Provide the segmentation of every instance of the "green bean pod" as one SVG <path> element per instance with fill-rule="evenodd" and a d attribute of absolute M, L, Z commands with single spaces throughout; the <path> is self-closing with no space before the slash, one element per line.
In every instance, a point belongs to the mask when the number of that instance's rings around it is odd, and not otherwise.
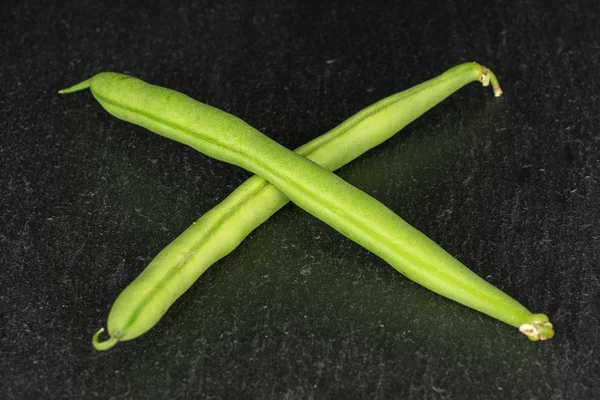
<path fill-rule="evenodd" d="M 108 320 L 109 340 L 99 342 L 101 330 L 94 335 L 93 345 L 100 350 L 109 348 L 118 342 L 132 339 L 144 333 L 156 323 L 174 301 L 215 261 L 229 253 L 250 232 L 290 200 L 382 258 L 410 279 L 442 295 L 517 327 L 532 340 L 543 340 L 553 336 L 552 326 L 544 314 L 533 314 L 515 300 L 476 275 L 432 241 L 373 198 L 330 172 L 380 143 L 461 87 L 473 81 L 480 81 L 485 85 L 491 82 L 497 96 L 502 93 L 494 74 L 475 63 L 465 63 L 450 69 L 438 77 L 380 101 L 358 113 L 333 130 L 292 152 L 268 138 L 238 118 L 173 90 L 151 85 L 138 79 L 117 73 L 101 73 L 60 93 L 68 93 L 88 88 L 106 110 L 118 118 L 144 127 L 156 133 L 188 145 L 210 156 L 242 167 L 262 177 L 252 177 L 222 203 L 204 216 L 160 253 L 137 279 L 120 294 L 112 308 Z"/>

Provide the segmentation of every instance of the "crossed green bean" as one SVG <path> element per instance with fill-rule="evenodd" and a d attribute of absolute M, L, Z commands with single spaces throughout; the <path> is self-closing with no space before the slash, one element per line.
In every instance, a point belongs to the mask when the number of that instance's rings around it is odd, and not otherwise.
<path fill-rule="evenodd" d="M 126 75 L 106 71 L 60 92 L 69 93 L 89 88 L 102 107 L 118 118 L 144 127 L 153 132 L 188 145 L 214 158 L 240 166 L 256 174 L 237 189 L 221 203 L 203 216 L 157 255 L 137 279 L 124 289 L 111 308 L 107 323 L 109 338 L 101 342 L 102 327 L 94 336 L 92 343 L 97 350 L 106 350 L 119 342 L 134 339 L 152 328 L 170 307 L 199 277 L 212 264 L 231 252 L 251 232 L 290 200 L 343 234 L 379 256 L 408 278 L 435 292 L 518 328 L 533 341 L 550 339 L 555 333 L 545 314 L 533 314 L 520 303 L 482 279 L 428 238 L 375 199 L 349 184 L 331 172 L 381 143 L 467 83 L 479 81 L 485 86 L 491 83 L 496 97 L 502 94 L 495 74 L 476 63 L 465 63 L 452 68 L 435 78 L 384 99 L 362 110 L 332 130 L 292 152 L 268 138 L 237 117 L 197 101 L 179 92 L 153 85 Z"/>

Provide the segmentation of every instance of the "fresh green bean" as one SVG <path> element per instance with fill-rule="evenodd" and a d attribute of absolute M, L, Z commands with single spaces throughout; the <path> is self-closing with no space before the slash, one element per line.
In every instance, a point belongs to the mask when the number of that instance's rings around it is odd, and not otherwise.
<path fill-rule="evenodd" d="M 318 162 L 330 169 L 335 169 L 379 143 L 465 84 L 479 79 L 486 86 L 491 80 L 496 96 L 501 94 L 496 78 L 491 72 L 475 63 L 465 63 L 451 69 L 440 76 L 399 94 L 391 96 L 360 112 L 329 133 L 298 149 L 296 154 L 284 148 L 234 116 L 194 100 L 178 92 L 148 84 L 138 79 L 115 73 L 101 73 L 60 93 L 68 93 L 88 88 L 104 108 L 118 118 L 143 126 L 154 132 L 189 145 L 215 158 L 241 166 L 265 178 L 253 177 L 221 205 L 203 217 L 208 229 L 192 227 L 158 255 L 139 278 L 120 294 L 111 311 L 108 321 L 110 338 L 104 342 L 98 341 L 101 330 L 94 335 L 93 344 L 100 350 L 110 348 L 119 341 L 130 340 L 142 334 L 152 327 L 170 306 L 198 277 L 211 263 L 227 254 L 251 231 L 286 202 L 286 196 L 298 205 L 381 257 L 409 278 L 438 293 L 517 327 L 532 340 L 543 340 L 553 336 L 552 326 L 545 315 L 531 313 L 516 301 L 480 278 L 425 236 L 377 201 L 313 162 Z M 261 204 L 259 212 L 249 207 L 253 204 Z"/>

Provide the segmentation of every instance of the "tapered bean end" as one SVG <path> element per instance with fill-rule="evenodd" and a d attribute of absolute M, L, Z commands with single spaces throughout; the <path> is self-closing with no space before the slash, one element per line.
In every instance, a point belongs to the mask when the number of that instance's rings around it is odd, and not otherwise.
<path fill-rule="evenodd" d="M 91 82 L 91 78 L 76 84 L 72 86 L 58 91 L 59 94 L 67 94 L 87 89 L 90 87 Z"/>
<path fill-rule="evenodd" d="M 104 328 L 100 328 L 93 336 L 92 341 L 92 343 L 95 349 L 101 351 L 107 350 L 111 348 L 117 344 L 118 343 L 118 339 L 112 336 L 108 339 L 104 341 L 100 341 L 99 338 L 100 334 L 105 330 Z"/>
<path fill-rule="evenodd" d="M 522 324 L 519 328 L 520 332 L 526 335 L 531 341 L 535 341 L 551 339 L 555 333 L 552 325 L 549 320 L 547 316 L 543 314 L 533 314 L 528 322 Z"/>

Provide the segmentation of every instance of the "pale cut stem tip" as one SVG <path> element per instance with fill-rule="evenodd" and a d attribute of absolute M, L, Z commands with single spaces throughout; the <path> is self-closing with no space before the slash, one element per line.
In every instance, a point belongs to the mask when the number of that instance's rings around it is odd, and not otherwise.
<path fill-rule="evenodd" d="M 491 84 L 494 92 L 494 97 L 500 97 L 503 93 L 503 92 L 500 86 L 497 78 L 494 73 L 487 68 L 481 65 L 482 71 L 481 75 L 479 79 L 483 86 L 487 86 Z"/>
<path fill-rule="evenodd" d="M 552 325 L 548 319 L 548 317 L 543 314 L 533 314 L 531 322 L 525 323 L 519 326 L 519 331 L 527 336 L 531 341 L 535 341 L 551 339 L 555 333 Z"/>
<path fill-rule="evenodd" d="M 100 341 L 99 338 L 100 334 L 105 330 L 104 328 L 100 328 L 93 336 L 92 341 L 93 347 L 97 350 L 102 351 L 107 350 L 113 347 L 118 343 L 118 339 L 112 336 L 108 339 L 104 341 Z"/>

